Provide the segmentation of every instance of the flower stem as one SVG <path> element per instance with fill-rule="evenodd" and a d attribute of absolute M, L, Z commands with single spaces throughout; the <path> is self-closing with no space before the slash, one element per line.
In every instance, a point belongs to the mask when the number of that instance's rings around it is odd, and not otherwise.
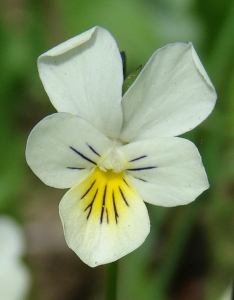
<path fill-rule="evenodd" d="M 107 265 L 106 274 L 106 291 L 105 300 L 116 300 L 117 298 L 117 287 L 118 269 L 118 261 L 116 261 Z"/>
<path fill-rule="evenodd" d="M 194 223 L 199 211 L 199 206 L 195 203 L 187 207 L 177 208 L 177 214 L 172 227 L 171 232 L 169 236 L 168 242 L 167 253 L 165 251 L 165 259 L 163 260 L 157 273 L 157 277 L 155 280 L 155 284 L 157 295 L 160 295 L 159 299 L 166 299 L 166 294 L 169 289 L 174 275 L 184 249 L 189 236 L 193 227 Z M 170 250 L 173 249 L 173 251 Z"/>

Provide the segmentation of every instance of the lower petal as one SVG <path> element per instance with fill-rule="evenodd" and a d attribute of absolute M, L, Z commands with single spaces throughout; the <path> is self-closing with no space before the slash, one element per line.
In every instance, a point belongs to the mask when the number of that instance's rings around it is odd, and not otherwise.
<path fill-rule="evenodd" d="M 60 215 L 63 225 L 66 240 L 69 247 L 87 264 L 92 267 L 112 262 L 133 251 L 143 243 L 149 232 L 150 228 L 150 223 L 146 206 L 129 181 L 125 173 L 115 173 L 111 171 L 103 172 L 97 166 L 87 177 L 87 178 L 66 193 L 60 204 Z"/>

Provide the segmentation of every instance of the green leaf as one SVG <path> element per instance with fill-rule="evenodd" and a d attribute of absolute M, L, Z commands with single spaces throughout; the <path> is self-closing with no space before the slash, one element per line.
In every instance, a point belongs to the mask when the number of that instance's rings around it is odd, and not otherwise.
<path fill-rule="evenodd" d="M 140 66 L 127 76 L 123 83 L 122 90 L 122 95 L 124 95 L 129 88 L 134 82 L 140 73 L 143 67 L 142 66 L 141 64 Z"/>

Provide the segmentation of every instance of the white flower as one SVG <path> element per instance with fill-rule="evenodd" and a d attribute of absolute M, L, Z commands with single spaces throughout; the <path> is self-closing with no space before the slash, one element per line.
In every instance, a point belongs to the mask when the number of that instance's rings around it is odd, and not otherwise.
<path fill-rule="evenodd" d="M 19 226 L 9 217 L 1 216 L 0 219 L 0 300 L 24 300 L 28 291 L 30 282 L 30 278 L 29 273 L 27 269 L 20 260 L 22 255 L 24 252 L 24 239 L 23 234 Z"/>
<path fill-rule="evenodd" d="M 39 57 L 38 66 L 40 77 L 52 103 L 58 112 L 45 118 L 34 128 L 29 137 L 26 152 L 27 162 L 38 177 L 47 185 L 58 188 L 70 188 L 61 201 L 59 209 L 67 244 L 83 261 L 92 267 L 114 261 L 134 250 L 143 243 L 150 230 L 150 223 L 146 207 L 143 201 L 160 206 L 173 206 L 186 204 L 192 201 L 209 186 L 207 178 L 197 148 L 189 141 L 175 136 L 179 135 L 192 129 L 202 122 L 211 112 L 215 104 L 216 96 L 215 90 L 192 45 L 178 43 L 165 46 L 154 53 L 136 80 L 122 98 L 122 90 L 123 78 L 121 57 L 115 41 L 108 31 L 98 26 L 57 46 Z"/>
<path fill-rule="evenodd" d="M 232 300 L 233 290 L 233 283 L 231 283 L 227 288 L 221 297 L 220 300 Z"/>

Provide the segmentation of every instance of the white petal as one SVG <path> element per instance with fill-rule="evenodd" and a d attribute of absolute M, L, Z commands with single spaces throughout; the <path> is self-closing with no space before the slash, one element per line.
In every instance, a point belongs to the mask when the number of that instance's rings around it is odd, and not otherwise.
<path fill-rule="evenodd" d="M 57 113 L 45 118 L 35 126 L 29 136 L 26 149 L 26 156 L 27 162 L 35 174 L 47 185 L 59 188 L 67 188 L 74 185 L 85 177 L 98 162 L 102 153 L 112 145 L 111 141 L 107 138 L 90 124 L 80 117 L 67 113 Z"/>
<path fill-rule="evenodd" d="M 223 295 L 221 296 L 220 300 L 232 300 L 233 290 L 233 283 L 231 283 L 227 288 Z"/>
<path fill-rule="evenodd" d="M 121 57 L 116 42 L 107 30 L 100 27 L 95 27 L 90 30 L 83 33 L 61 44 L 40 56 L 38 59 L 38 67 L 41 80 L 50 99 L 55 108 L 60 112 L 67 112 L 78 115 L 85 119 L 107 136 L 114 137 L 118 136 L 122 123 L 122 112 L 121 108 L 122 88 L 123 77 Z"/>
<path fill-rule="evenodd" d="M 13 260 L 9 261 L 8 259 L 1 264 L 0 273 L 0 299 L 3 300 L 22 300 L 26 299 L 26 295 L 28 294 L 31 280 L 30 275 L 27 268 L 19 261 Z"/>
<path fill-rule="evenodd" d="M 28 292 L 30 283 L 30 276 L 27 268 L 23 264 L 20 260 L 23 253 L 25 249 L 25 241 L 23 233 L 21 229 L 17 223 L 12 219 L 5 216 L 1 216 L 0 219 L 0 299 L 5 300 L 23 300 Z"/>
<path fill-rule="evenodd" d="M 25 243 L 23 234 L 20 228 L 17 223 L 12 220 L 11 218 L 3 216 L 1 216 L 0 219 L 0 265 L 6 260 L 10 260 L 13 258 L 17 258 L 21 256 L 23 254 L 24 250 Z"/>
<path fill-rule="evenodd" d="M 66 240 L 69 247 L 87 264 L 92 267 L 112 262 L 134 250 L 142 244 L 149 233 L 150 227 L 148 213 L 144 203 L 132 187 L 125 173 L 115 173 L 111 171 L 103 172 L 99 168 L 95 168 L 91 174 L 82 182 L 67 192 L 61 201 L 60 206 L 60 215 L 63 225 Z"/>
<path fill-rule="evenodd" d="M 122 141 L 128 141 L 146 139 L 179 135 L 192 129 L 202 122 L 211 112 L 215 104 L 217 96 L 214 88 L 191 43 L 189 44 L 177 43 L 168 45 L 156 51 L 151 58 L 135 82 L 124 96 L 123 101 L 123 105 L 124 121 L 121 136 Z"/>
<path fill-rule="evenodd" d="M 160 138 L 152 140 L 146 140 L 132 143 L 122 147 L 123 152 L 125 157 L 129 162 L 127 166 L 127 173 L 131 182 L 144 201 L 157 205 L 164 206 L 174 206 L 186 204 L 192 201 L 205 190 L 209 187 L 208 180 L 197 149 L 194 144 L 187 140 L 180 138 Z"/>

